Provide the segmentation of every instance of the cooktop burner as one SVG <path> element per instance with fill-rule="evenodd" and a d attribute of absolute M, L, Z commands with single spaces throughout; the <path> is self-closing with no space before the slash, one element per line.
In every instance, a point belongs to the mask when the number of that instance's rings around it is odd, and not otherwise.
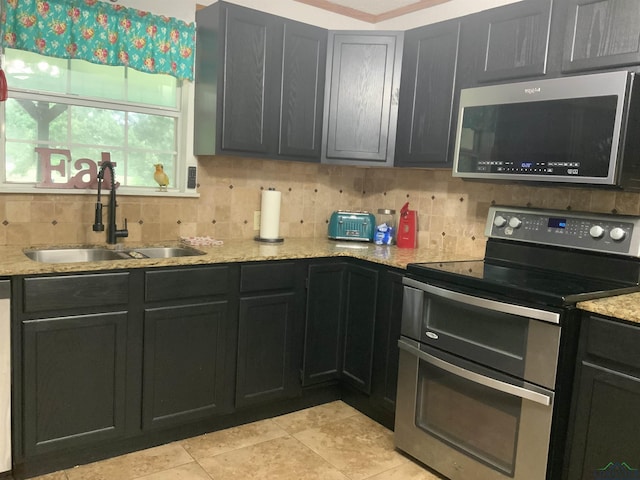
<path fill-rule="evenodd" d="M 507 207 L 490 207 L 485 233 L 488 238 L 484 260 L 409 264 L 407 268 L 408 274 L 419 279 L 436 281 L 532 302 L 556 306 L 566 306 L 585 300 L 640 291 L 640 217 L 634 216 L 594 214 L 547 210 L 526 209 Z"/>
<path fill-rule="evenodd" d="M 468 261 L 410 264 L 407 268 L 408 273 L 421 278 L 427 277 L 434 280 L 464 286 L 470 289 L 481 290 L 527 301 L 555 306 L 566 306 L 580 301 L 632 292 L 640 290 L 638 283 L 619 281 L 608 279 L 593 278 L 554 271 L 515 266 L 498 265 L 482 260 L 477 261 Z"/>

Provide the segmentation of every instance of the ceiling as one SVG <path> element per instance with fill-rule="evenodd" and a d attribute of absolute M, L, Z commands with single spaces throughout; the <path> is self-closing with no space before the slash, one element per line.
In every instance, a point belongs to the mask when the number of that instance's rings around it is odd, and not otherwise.
<path fill-rule="evenodd" d="M 430 7 L 438 4 L 445 3 L 452 0 L 293 0 L 295 1 L 354 18 L 363 21 L 371 23 L 375 23 Z"/>

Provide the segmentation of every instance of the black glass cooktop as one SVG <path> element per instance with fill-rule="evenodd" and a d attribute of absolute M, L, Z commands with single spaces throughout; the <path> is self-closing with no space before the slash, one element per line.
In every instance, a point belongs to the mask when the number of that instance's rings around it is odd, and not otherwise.
<path fill-rule="evenodd" d="M 581 301 L 632 292 L 640 290 L 637 281 L 622 281 L 611 278 L 598 278 L 568 273 L 562 271 L 541 269 L 525 266 L 502 264 L 483 260 L 469 261 L 441 262 L 409 264 L 407 270 L 412 277 L 424 281 L 433 280 L 442 285 L 454 287 L 458 285 L 477 291 L 479 295 L 484 291 L 519 300 L 555 306 L 566 306 Z"/>

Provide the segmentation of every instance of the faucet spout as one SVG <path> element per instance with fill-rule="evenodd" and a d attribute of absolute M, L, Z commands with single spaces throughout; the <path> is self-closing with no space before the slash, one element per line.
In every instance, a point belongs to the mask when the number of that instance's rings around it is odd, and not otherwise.
<path fill-rule="evenodd" d="M 109 168 L 111 180 L 111 187 L 108 206 L 109 211 L 107 229 L 107 244 L 117 244 L 117 238 L 128 237 L 127 221 L 125 217 L 123 229 L 118 229 L 116 222 L 116 210 L 117 204 L 116 200 L 115 175 L 114 164 L 108 160 L 104 160 L 101 164 L 99 172 L 97 176 L 98 183 L 97 198 L 95 209 L 95 220 L 93 226 L 93 231 L 104 231 L 105 228 L 102 222 L 102 212 L 103 206 L 101 202 L 101 187 L 104 180 L 104 170 Z"/>

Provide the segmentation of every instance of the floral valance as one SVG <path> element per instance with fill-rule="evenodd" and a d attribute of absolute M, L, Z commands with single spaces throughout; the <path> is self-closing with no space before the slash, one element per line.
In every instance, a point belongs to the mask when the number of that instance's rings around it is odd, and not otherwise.
<path fill-rule="evenodd" d="M 30 51 L 53 57 L 79 59 L 101 64 L 127 66 L 143 72 L 168 74 L 181 79 L 192 80 L 195 48 L 195 25 L 178 19 L 155 15 L 139 10 L 96 0 L 2 0 L 2 46 Z"/>

